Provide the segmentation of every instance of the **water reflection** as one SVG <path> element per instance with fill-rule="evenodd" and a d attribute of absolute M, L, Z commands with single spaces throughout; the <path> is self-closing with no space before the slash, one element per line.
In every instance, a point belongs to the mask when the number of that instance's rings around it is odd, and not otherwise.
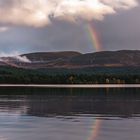
<path fill-rule="evenodd" d="M 0 90 L 0 140 L 53 140 L 113 140 L 133 140 L 140 140 L 140 134 L 139 132 L 140 128 L 140 116 L 139 118 L 140 110 L 140 88 L 124 89 L 44 89 L 28 88 L 24 89 L 18 88 L 16 89 L 12 88 L 8 89 L 2 88 Z"/>
<path fill-rule="evenodd" d="M 10 88 L 12 89 L 0 89 L 0 112 L 14 112 L 19 113 L 24 115 L 41 116 L 66 116 L 82 114 L 86 115 L 107 116 L 115 116 L 128 117 L 135 116 L 140 114 L 140 90 L 139 88 L 125 89 L 37 89 L 33 88 L 29 89 L 16 89 Z"/>

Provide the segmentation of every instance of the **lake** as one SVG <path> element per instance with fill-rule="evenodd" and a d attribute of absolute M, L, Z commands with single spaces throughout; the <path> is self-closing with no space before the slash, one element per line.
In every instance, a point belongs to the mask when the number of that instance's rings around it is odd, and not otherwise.
<path fill-rule="evenodd" d="M 140 138 L 140 88 L 99 88 L 49 88 L 13 87 L 0 87 L 0 140 L 139 140 Z"/>

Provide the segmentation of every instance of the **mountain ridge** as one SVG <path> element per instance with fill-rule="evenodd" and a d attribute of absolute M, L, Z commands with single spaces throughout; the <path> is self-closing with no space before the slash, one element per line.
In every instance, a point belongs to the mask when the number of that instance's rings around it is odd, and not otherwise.
<path fill-rule="evenodd" d="M 94 67 L 124 67 L 131 66 L 135 67 L 140 66 L 140 50 L 120 50 L 118 51 L 105 51 L 89 53 L 83 54 L 78 52 L 72 51 L 52 52 L 39 52 L 23 54 L 19 56 L 11 57 L 0 57 L 0 67 L 1 65 L 5 65 L 9 66 L 29 69 L 56 68 L 75 68 Z"/>

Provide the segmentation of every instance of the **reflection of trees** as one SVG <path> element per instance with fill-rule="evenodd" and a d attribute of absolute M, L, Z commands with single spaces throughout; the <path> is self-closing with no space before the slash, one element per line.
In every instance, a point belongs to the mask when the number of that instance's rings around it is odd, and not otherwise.
<path fill-rule="evenodd" d="M 31 98 L 35 100 L 30 100 L 29 104 L 30 108 L 28 111 L 29 114 L 40 116 L 59 115 L 67 115 L 88 114 L 98 114 L 105 115 L 103 114 L 111 115 L 126 116 L 130 116 L 133 114 L 138 114 L 140 113 L 140 109 L 139 107 L 140 103 L 139 99 L 140 99 L 139 91 L 140 91 L 139 89 L 60 89 L 48 89 L 48 90 L 40 92 L 40 93 L 32 95 L 28 98 Z M 41 96 L 37 94 L 41 94 L 43 96 Z"/>
<path fill-rule="evenodd" d="M 122 116 L 129 117 L 133 115 L 134 114 L 140 114 L 140 107 L 139 109 L 140 103 L 140 89 L 37 89 L 33 88 L 35 89 L 18 89 L 14 90 L 13 88 L 9 93 L 7 89 L 3 90 L 3 94 L 6 94 L 4 95 L 0 95 L 0 108 L 4 109 L 7 111 L 14 111 L 14 112 L 19 110 L 22 112 L 21 113 L 30 115 L 39 116 L 61 115 L 68 115 L 89 114 L 110 115 Z"/>
<path fill-rule="evenodd" d="M 44 102 L 38 101 L 30 102 L 30 108 L 28 111 L 29 114 L 40 116 L 59 115 L 65 115 L 84 114 L 99 114 L 104 115 L 102 114 L 115 115 L 126 115 L 130 116 L 133 114 L 139 114 L 140 112 L 140 107 L 139 109 L 140 103 L 140 102 L 131 101 L 124 101 L 104 100 L 106 101 L 90 98 L 92 97 L 88 98 L 80 97 L 80 100 L 79 97 L 67 97 L 65 96 L 61 98 L 56 96 L 52 96 L 45 101 Z M 58 99 L 53 99 L 53 98 L 57 98 Z"/>

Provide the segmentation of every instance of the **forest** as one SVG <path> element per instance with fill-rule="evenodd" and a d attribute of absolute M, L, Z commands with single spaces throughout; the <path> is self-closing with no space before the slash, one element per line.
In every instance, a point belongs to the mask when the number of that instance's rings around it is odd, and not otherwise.
<path fill-rule="evenodd" d="M 73 69 L 37 69 L 39 70 L 31 69 L 25 69 L 9 67 L 0 67 L 0 84 L 140 84 L 140 74 L 139 67 L 133 68 L 128 67 L 126 68 L 93 68 Z"/>

